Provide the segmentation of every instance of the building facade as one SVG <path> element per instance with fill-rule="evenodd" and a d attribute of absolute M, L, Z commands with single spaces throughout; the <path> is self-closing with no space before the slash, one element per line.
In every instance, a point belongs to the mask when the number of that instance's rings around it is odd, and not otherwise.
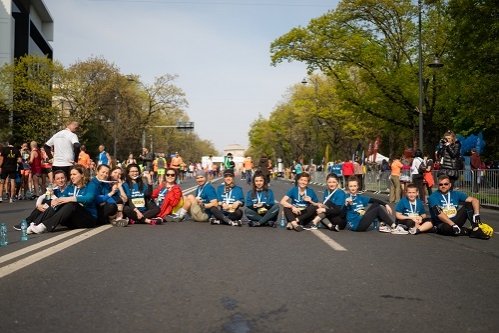
<path fill-rule="evenodd" d="M 54 22 L 46 6 L 42 0 L 0 0 L 0 67 L 7 63 L 12 63 L 14 59 L 28 54 L 35 54 L 53 59 L 53 50 L 49 42 L 53 42 L 54 26 Z"/>

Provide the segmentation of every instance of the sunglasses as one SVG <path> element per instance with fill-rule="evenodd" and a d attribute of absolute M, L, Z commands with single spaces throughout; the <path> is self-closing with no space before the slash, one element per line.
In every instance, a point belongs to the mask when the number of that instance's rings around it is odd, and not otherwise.
<path fill-rule="evenodd" d="M 449 183 L 440 183 L 437 185 L 442 186 L 447 186 L 451 184 Z"/>
<path fill-rule="evenodd" d="M 175 177 L 177 175 L 170 173 L 166 173 L 166 177 L 167 176 Z"/>

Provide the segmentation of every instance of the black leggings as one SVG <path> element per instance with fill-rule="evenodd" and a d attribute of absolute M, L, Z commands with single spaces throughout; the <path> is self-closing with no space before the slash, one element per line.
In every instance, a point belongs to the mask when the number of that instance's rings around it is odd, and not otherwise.
<path fill-rule="evenodd" d="M 41 216 L 44 212 L 42 212 L 37 208 L 36 207 L 26 219 L 25 219 L 28 224 L 28 226 L 31 222 L 35 222 L 38 217 Z M 41 204 L 47 204 L 50 206 L 51 202 L 51 199 L 48 200 L 44 198 Z M 51 207 L 44 211 L 46 212 L 48 210 L 52 210 Z"/>
<path fill-rule="evenodd" d="M 103 205 L 98 206 L 98 224 L 105 224 L 109 222 L 109 217 L 111 216 L 115 216 L 117 213 L 118 209 L 116 204 L 108 203 L 106 203 Z"/>
<path fill-rule="evenodd" d="M 225 223 L 229 223 L 232 221 L 236 221 L 241 219 L 243 215 L 243 211 L 241 208 L 237 208 L 234 212 L 232 212 L 227 215 L 226 215 L 217 207 L 212 207 L 211 206 L 210 211 L 215 218 L 220 221 Z"/>
<path fill-rule="evenodd" d="M 328 224 L 328 222 L 334 225 L 338 225 L 339 229 L 341 230 L 345 229 L 347 223 L 346 220 L 345 216 L 344 211 L 342 211 L 334 204 L 330 201 L 328 201 L 324 204 L 330 209 L 332 208 L 336 210 L 332 213 L 328 214 L 326 213 L 322 213 L 318 214 L 318 215 L 324 223 Z"/>
<path fill-rule="evenodd" d="M 316 214 L 316 207 L 312 205 L 310 205 L 304 210 L 302 210 L 300 215 L 296 215 L 292 212 L 291 208 L 283 208 L 287 222 L 291 222 L 296 220 L 297 218 L 299 222 L 299 223 L 304 225 L 311 221 Z"/>
<path fill-rule="evenodd" d="M 279 212 L 279 208 L 280 208 L 278 204 L 273 204 L 267 211 L 264 215 L 260 215 L 254 210 L 252 208 L 246 207 L 245 210 L 246 215 L 249 220 L 254 221 L 260 222 L 261 226 L 266 224 L 270 221 L 274 221 L 274 223 L 277 219 L 277 216 Z"/>
<path fill-rule="evenodd" d="M 146 210 L 142 212 L 143 217 L 139 220 L 137 214 L 132 207 L 128 206 L 124 206 L 123 209 L 123 214 L 127 217 L 134 220 L 138 223 L 146 223 L 145 220 L 148 219 L 155 217 L 160 213 L 160 207 L 157 206 L 155 202 L 151 201 L 150 201 L 146 203 Z"/>
<path fill-rule="evenodd" d="M 471 202 L 467 202 L 460 208 L 459 208 L 453 221 L 457 225 L 461 228 L 465 225 L 467 218 L 470 222 L 472 221 L 473 209 Z M 441 223 L 437 225 L 437 233 L 442 235 L 453 236 L 454 232 L 452 227 L 446 223 L 441 222 Z"/>
<path fill-rule="evenodd" d="M 413 174 L 412 177 L 412 181 L 413 183 L 417 188 L 419 192 L 419 198 L 424 202 L 426 202 L 425 198 L 424 183 L 423 175 L 421 174 Z"/>
<path fill-rule="evenodd" d="M 90 214 L 91 213 L 81 205 L 75 202 L 71 202 L 57 206 L 59 207 L 56 212 L 51 208 L 47 209 L 37 220 L 38 223 L 43 223 L 47 227 L 47 231 L 52 231 L 60 224 L 72 229 L 85 228 L 91 228 L 96 227 L 97 219 Z"/>
<path fill-rule="evenodd" d="M 382 207 L 379 203 L 372 203 L 366 211 L 359 223 L 355 231 L 364 231 L 368 229 L 368 228 L 373 222 L 377 217 L 380 223 L 382 221 L 388 225 L 392 225 L 392 220 L 386 211 Z"/>
<path fill-rule="evenodd" d="M 401 224 L 405 225 L 409 228 L 411 228 L 415 227 L 415 222 L 411 219 L 404 219 L 402 220 L 396 219 L 396 224 Z M 422 223 L 429 222 L 433 221 L 430 219 L 432 218 L 424 218 L 423 220 L 422 218 Z"/>

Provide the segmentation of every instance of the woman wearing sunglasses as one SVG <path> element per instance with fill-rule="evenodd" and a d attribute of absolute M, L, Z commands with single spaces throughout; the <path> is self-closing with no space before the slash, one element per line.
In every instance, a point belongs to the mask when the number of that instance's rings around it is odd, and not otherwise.
<path fill-rule="evenodd" d="M 182 208 L 183 202 L 183 196 L 182 191 L 176 182 L 178 176 L 176 168 L 166 168 L 164 176 L 165 176 L 164 181 L 152 192 L 151 198 L 155 200 L 157 205 L 161 208 L 158 217 L 162 218 L 164 222 L 179 222 L 185 220 L 185 213 L 181 215 L 176 213 Z"/>

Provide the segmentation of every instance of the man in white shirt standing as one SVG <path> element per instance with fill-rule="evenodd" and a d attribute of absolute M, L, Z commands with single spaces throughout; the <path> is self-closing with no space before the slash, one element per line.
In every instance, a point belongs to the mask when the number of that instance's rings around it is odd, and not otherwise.
<path fill-rule="evenodd" d="M 74 132 L 77 130 L 79 123 L 75 121 L 69 123 L 65 129 L 58 132 L 47 141 L 44 147 L 49 159 L 52 159 L 50 147 L 54 147 L 54 153 L 52 167 L 53 171 L 62 170 L 65 172 L 67 179 L 69 179 L 70 169 L 78 159 L 80 148 L 80 144 L 77 136 Z"/>

